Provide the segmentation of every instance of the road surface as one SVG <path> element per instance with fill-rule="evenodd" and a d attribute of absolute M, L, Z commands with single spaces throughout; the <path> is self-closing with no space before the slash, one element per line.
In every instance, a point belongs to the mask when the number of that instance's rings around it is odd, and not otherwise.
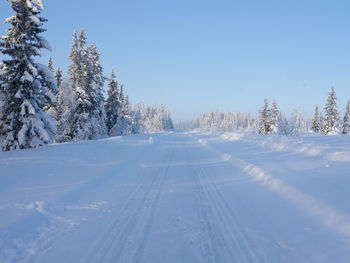
<path fill-rule="evenodd" d="M 5 172 L 0 177 L 0 216 L 0 262 L 7 262 L 168 262 L 350 262 L 349 205 L 336 205 L 337 198 L 343 198 L 348 191 L 339 183 L 339 197 L 336 190 L 328 196 L 324 190 L 329 184 L 329 174 L 319 167 L 324 164 L 315 156 L 267 151 L 266 148 L 240 140 L 226 142 L 202 133 L 182 132 L 145 135 L 74 144 L 58 145 L 32 150 L 0 153 L 0 165 Z M 318 182 L 309 172 L 319 174 Z M 342 170 L 344 175 L 348 165 Z"/>

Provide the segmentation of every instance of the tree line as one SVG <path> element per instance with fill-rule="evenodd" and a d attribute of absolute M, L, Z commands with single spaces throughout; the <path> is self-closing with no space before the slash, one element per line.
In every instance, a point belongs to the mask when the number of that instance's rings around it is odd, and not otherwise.
<path fill-rule="evenodd" d="M 187 122 L 182 122 L 176 125 L 177 128 L 184 129 L 197 128 L 203 130 L 230 131 L 245 131 L 256 132 L 263 135 L 296 135 L 305 132 L 311 132 L 320 133 L 325 135 L 340 134 L 350 134 L 350 101 L 348 100 L 343 118 L 341 118 L 337 107 L 335 90 L 331 86 L 325 106 L 323 114 L 319 109 L 317 104 L 313 118 L 307 118 L 302 110 L 294 110 L 289 118 L 282 114 L 275 99 L 270 106 L 266 97 L 263 106 L 259 109 L 258 113 L 255 117 L 250 113 L 247 114 L 239 112 L 235 113 L 231 112 L 221 112 L 219 111 L 203 113 L 198 116 L 196 120 Z"/>
<path fill-rule="evenodd" d="M 79 34 L 75 31 L 73 35 L 73 42 L 69 56 L 71 63 L 68 68 L 67 76 L 63 74 L 59 66 L 55 72 L 51 56 L 47 66 L 36 62 L 34 58 L 41 55 L 41 49 L 51 50 L 49 43 L 41 34 L 47 30 L 42 27 L 47 20 L 39 15 L 44 8 L 41 0 L 19 0 L 9 2 L 15 14 L 4 22 L 11 25 L 7 30 L 6 35 L 0 38 L 0 51 L 9 59 L 4 59 L 0 65 L 0 148 L 4 151 L 37 147 L 54 141 L 59 142 L 89 140 L 108 136 L 125 135 L 134 133 L 159 131 L 172 128 L 173 124 L 169 113 L 164 107 L 148 106 L 142 103 L 132 107 L 123 85 L 119 84 L 113 69 L 108 79 L 104 76 L 100 58 L 101 54 L 93 43 L 88 45 L 84 30 L 80 30 Z M 105 82 L 108 82 L 107 99 L 104 95 Z"/>

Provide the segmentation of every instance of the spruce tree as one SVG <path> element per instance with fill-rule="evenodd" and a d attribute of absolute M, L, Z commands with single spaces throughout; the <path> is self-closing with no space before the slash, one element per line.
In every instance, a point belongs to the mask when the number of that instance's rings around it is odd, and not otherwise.
<path fill-rule="evenodd" d="M 279 133 L 278 132 L 278 127 L 280 115 L 280 111 L 278 109 L 277 103 L 275 99 L 273 101 L 272 107 L 270 113 L 271 113 L 270 122 L 269 132 L 275 134 Z"/>
<path fill-rule="evenodd" d="M 336 95 L 333 87 L 331 87 L 331 90 L 328 94 L 327 102 L 324 109 L 325 113 L 324 119 L 323 132 L 325 134 L 334 134 L 338 132 L 339 130 L 339 116 L 337 108 L 336 99 Z"/>
<path fill-rule="evenodd" d="M 62 81 L 62 72 L 59 66 L 56 71 L 56 75 L 57 89 L 58 87 L 58 90 L 61 85 Z"/>
<path fill-rule="evenodd" d="M 318 133 L 320 130 L 320 117 L 318 107 L 318 105 L 316 105 L 313 119 L 312 120 L 312 125 L 311 129 L 316 133 Z"/>
<path fill-rule="evenodd" d="M 100 137 L 108 134 L 106 123 L 106 115 L 104 106 L 105 100 L 103 94 L 103 89 L 105 78 L 103 74 L 103 69 L 100 63 L 100 52 L 98 52 L 96 46 L 92 43 L 88 48 L 88 60 L 89 58 L 88 64 L 89 66 L 88 73 L 91 77 L 86 84 L 90 86 L 89 91 L 90 100 L 92 104 L 91 112 L 91 116 L 93 123 L 93 129 L 94 127 L 93 133 L 95 137 Z"/>
<path fill-rule="evenodd" d="M 54 72 L 53 64 L 51 56 L 49 58 L 48 67 L 52 73 L 53 72 Z"/>
<path fill-rule="evenodd" d="M 79 57 L 79 47 L 78 42 L 76 29 L 73 33 L 73 43 L 71 47 L 70 54 L 68 58 L 70 59 L 72 63 L 68 67 L 68 73 L 72 81 L 73 87 L 80 86 L 80 85 L 79 81 L 81 76 L 81 72 L 80 65 L 81 65 Z"/>
<path fill-rule="evenodd" d="M 76 96 L 76 101 L 72 131 L 72 139 L 77 140 L 81 140 L 94 139 L 103 136 L 107 134 L 107 129 L 105 123 L 104 99 L 102 91 L 104 79 L 99 59 L 100 54 L 94 45 L 87 47 L 85 34 L 83 29 L 79 32 L 79 39 L 74 31 L 73 35 L 73 44 L 71 48 L 71 52 L 69 58 L 72 63 L 69 67 L 68 72 L 70 76 Z"/>
<path fill-rule="evenodd" d="M 264 101 L 264 106 L 262 107 L 260 111 L 259 126 L 259 131 L 258 129 L 259 134 L 265 134 L 265 135 L 269 133 L 270 131 L 270 111 L 268 107 L 268 103 L 266 97 Z"/>
<path fill-rule="evenodd" d="M 56 123 L 57 119 L 57 115 L 55 107 L 56 105 L 56 100 L 55 103 L 51 103 L 48 105 L 44 107 L 44 112 L 48 114 L 50 118 L 54 120 Z M 48 89 L 54 94 L 55 98 L 57 97 L 58 87 L 57 81 L 53 74 L 54 72 L 53 64 L 51 56 L 49 58 L 48 64 L 48 68 L 51 72 L 51 80 L 49 81 L 56 82 L 56 84 L 55 89 Z M 48 83 L 43 84 L 49 87 L 50 86 L 46 84 Z"/>
<path fill-rule="evenodd" d="M 324 118 L 322 112 L 320 112 L 319 115 L 319 120 L 320 128 L 320 132 L 324 134 L 324 129 L 325 131 L 324 124 Z"/>
<path fill-rule="evenodd" d="M 75 135 L 74 129 L 75 125 L 74 126 L 75 118 L 74 120 L 76 108 L 77 94 L 73 87 L 72 80 L 67 78 L 63 78 L 58 91 L 56 107 L 55 107 L 57 115 L 57 132 L 55 138 L 56 142 L 67 142 L 73 140 Z"/>
<path fill-rule="evenodd" d="M 86 77 L 87 79 L 87 57 L 86 52 L 84 31 L 81 29 L 78 41 L 76 30 L 73 34 L 73 42 L 70 53 L 69 58 L 72 62 L 68 69 L 68 73 L 70 77 L 72 83 L 73 89 L 76 95 L 75 98 L 76 99 L 74 107 L 72 119 L 73 119 L 72 124 L 70 135 L 72 140 L 81 140 L 92 139 L 92 133 L 91 135 L 92 128 L 89 122 L 89 109 L 91 105 L 87 92 Z"/>
<path fill-rule="evenodd" d="M 46 40 L 40 34 L 47 31 L 41 27 L 47 20 L 39 15 L 44 8 L 41 0 L 19 0 L 15 1 L 8 1 L 16 14 L 4 21 L 12 26 L 7 30 L 7 34 L 0 39 L 0 49 L 3 54 L 11 57 L 3 62 L 1 66 L 2 76 L 0 86 L 3 99 L 0 112 L 0 148 L 5 151 L 15 149 L 20 149 L 37 147 L 48 143 L 52 140 L 56 129 L 55 125 L 48 116 L 44 113 L 43 108 L 55 102 L 55 98 L 51 91 L 57 89 L 56 84 L 50 71 L 47 66 L 35 62 L 34 57 L 42 55 L 40 49 L 44 48 L 50 50 L 50 46 Z"/>
<path fill-rule="evenodd" d="M 115 80 L 116 77 L 114 73 L 114 70 L 112 69 L 108 85 L 108 89 L 107 94 L 108 95 L 105 106 L 106 116 L 106 123 L 108 131 L 109 133 L 113 127 L 117 124 L 119 109 L 120 111 L 120 106 L 119 95 L 120 97 L 118 83 L 116 79 Z"/>
<path fill-rule="evenodd" d="M 347 101 L 346 111 L 343 119 L 342 132 L 344 134 L 350 134 L 350 100 Z"/>
<path fill-rule="evenodd" d="M 118 114 L 118 117 L 116 125 L 112 128 L 111 133 L 113 136 L 127 135 L 132 133 L 133 124 L 132 115 L 131 105 L 127 95 L 124 95 L 124 90 L 123 85 L 121 85 L 119 99 L 120 97 L 120 106 Z"/>

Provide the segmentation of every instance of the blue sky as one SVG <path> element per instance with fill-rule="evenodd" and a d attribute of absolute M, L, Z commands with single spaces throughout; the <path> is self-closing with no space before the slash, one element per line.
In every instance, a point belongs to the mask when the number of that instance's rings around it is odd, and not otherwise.
<path fill-rule="evenodd" d="M 195 118 L 200 112 L 216 110 L 249 112 L 256 113 L 266 96 L 270 101 L 275 97 L 282 112 L 289 114 L 295 108 L 302 108 L 312 116 L 315 104 L 324 105 L 329 88 L 333 85 L 337 93 L 339 109 L 344 111 L 346 101 L 350 96 L 350 1 L 296 0 L 256 1 L 209 1 L 179 0 L 173 1 L 155 0 L 113 1 L 101 0 L 47 1 L 43 0 L 46 10 L 41 14 L 50 20 L 44 25 L 48 30 L 44 35 L 53 47 L 53 53 L 45 52 L 42 60 L 47 61 L 48 55 L 52 55 L 55 68 L 58 64 L 65 69 L 69 63 L 67 59 L 72 41 L 72 33 L 74 29 L 84 28 L 89 42 L 94 42 L 102 54 L 101 59 L 105 74 L 109 76 L 112 66 L 116 70 L 119 81 L 124 84 L 132 102 L 143 101 L 148 104 L 163 103 L 171 112 L 175 120 L 183 120 Z M 12 13 L 7 2 L 0 0 L 0 17 L 2 21 Z M 4 35 L 6 26 L 0 26 L 0 34 Z"/>

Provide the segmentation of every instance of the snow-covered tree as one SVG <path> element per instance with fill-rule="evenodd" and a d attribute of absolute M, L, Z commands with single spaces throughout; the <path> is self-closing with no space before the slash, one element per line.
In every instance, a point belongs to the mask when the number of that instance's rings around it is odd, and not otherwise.
<path fill-rule="evenodd" d="M 51 103 L 44 107 L 44 111 L 50 118 L 56 122 L 57 120 L 56 105 L 56 101 L 53 103 Z M 56 85 L 55 89 L 50 89 L 50 91 L 55 95 L 53 96 L 57 97 L 58 88 L 57 79 L 55 78 L 53 78 L 54 71 L 53 64 L 51 56 L 49 57 L 48 68 L 51 72 L 51 80 L 49 81 L 55 81 L 56 83 Z M 44 85 L 46 84 L 45 82 Z"/>
<path fill-rule="evenodd" d="M 44 65 L 35 62 L 33 57 L 42 55 L 40 49 L 44 48 L 51 50 L 50 46 L 46 40 L 40 34 L 47 31 L 41 27 L 47 20 L 39 15 L 44 8 L 41 0 L 11 0 L 9 3 L 16 14 L 4 21 L 12 26 L 7 30 L 7 34 L 0 39 L 0 51 L 11 58 L 3 61 L 1 68 L 2 73 L 1 88 L 1 93 L 3 98 L 0 120 L 0 148 L 5 151 L 7 150 L 29 148 L 37 147 L 48 143 L 52 141 L 56 129 L 55 125 L 48 116 L 44 113 L 43 108 L 55 102 L 55 98 L 51 91 L 57 89 L 56 84 L 50 70 Z"/>
<path fill-rule="evenodd" d="M 96 46 L 92 43 L 88 48 L 88 56 L 89 60 L 88 62 L 89 68 L 88 73 L 91 77 L 89 81 L 88 80 L 88 85 L 91 85 L 91 89 L 89 90 L 90 100 L 92 102 L 91 115 L 94 131 L 93 129 L 93 133 L 95 137 L 99 137 L 107 135 L 106 118 L 105 108 L 104 106 L 105 102 L 103 94 L 103 89 L 105 78 L 103 74 L 103 69 L 100 63 L 100 52 L 98 52 Z"/>
<path fill-rule="evenodd" d="M 77 94 L 73 88 L 72 80 L 68 78 L 63 78 L 61 83 L 59 89 L 57 96 L 57 102 L 55 107 L 57 131 L 55 138 L 55 142 L 67 142 L 72 140 L 75 138 L 75 134 L 73 131 L 74 123 L 75 119 L 74 118 L 77 104 L 76 102 L 77 98 Z"/>
<path fill-rule="evenodd" d="M 323 134 L 324 128 L 324 118 L 322 112 L 319 113 L 320 128 L 320 132 L 322 132 Z"/>
<path fill-rule="evenodd" d="M 124 94 L 124 90 L 123 85 L 122 86 L 121 84 L 119 97 L 120 105 L 118 113 L 118 118 L 116 123 L 112 128 L 110 134 L 114 136 L 127 135 L 132 133 L 133 129 L 133 125 L 132 110 L 130 102 L 128 96 Z"/>
<path fill-rule="evenodd" d="M 76 99 L 74 109 L 72 125 L 71 130 L 71 135 L 72 139 L 77 140 L 84 140 L 93 138 L 91 132 L 92 128 L 89 122 L 89 109 L 91 105 L 86 89 L 86 81 L 87 73 L 86 66 L 87 56 L 85 50 L 85 38 L 83 29 L 80 33 L 79 42 L 78 40 L 76 31 L 74 31 L 73 36 L 73 42 L 69 58 L 72 62 L 68 69 L 68 73 L 70 77 L 72 84 L 74 90 L 76 94 Z"/>
<path fill-rule="evenodd" d="M 59 90 L 59 86 L 60 88 L 62 81 L 62 76 L 63 78 L 62 73 L 62 72 L 59 66 L 56 71 L 56 77 L 57 87 Z"/>
<path fill-rule="evenodd" d="M 119 88 L 117 80 L 115 79 L 116 77 L 114 73 L 114 70 L 112 69 L 108 85 L 107 98 L 105 105 L 106 117 L 106 125 L 109 132 L 117 123 L 119 110 L 120 108 L 120 99 Z"/>
<path fill-rule="evenodd" d="M 343 119 L 342 132 L 344 134 L 350 134 L 350 100 L 348 100 L 347 103 L 345 114 Z"/>
<path fill-rule="evenodd" d="M 133 108 L 133 118 L 134 122 L 132 128 L 132 133 L 136 134 L 139 133 L 143 133 L 145 132 L 144 127 L 143 119 L 145 115 L 144 110 L 145 112 L 145 106 L 143 102 L 139 102 L 141 103 L 137 103 Z"/>
<path fill-rule="evenodd" d="M 196 120 L 192 122 L 193 128 L 199 128 L 203 130 L 229 131 L 247 130 L 254 129 L 255 125 L 255 121 L 248 112 L 248 114 L 239 112 L 235 113 L 231 112 L 221 112 L 218 110 L 214 111 L 216 112 L 201 113 Z"/>
<path fill-rule="evenodd" d="M 303 110 L 299 109 L 294 109 L 291 117 L 289 120 L 289 124 L 291 131 L 292 135 L 297 135 L 298 133 L 308 131 L 308 122 L 305 117 L 305 113 Z"/>
<path fill-rule="evenodd" d="M 73 44 L 71 48 L 71 52 L 69 58 L 72 63 L 69 67 L 68 70 L 76 95 L 76 105 L 73 119 L 72 136 L 74 140 L 84 140 L 97 138 L 107 134 L 107 129 L 105 123 L 104 98 L 103 99 L 102 89 L 104 78 L 102 74 L 102 68 L 99 59 L 100 54 L 97 51 L 95 46 L 93 45 L 86 47 L 86 39 L 84 31 L 81 29 L 78 40 L 76 32 L 73 33 Z"/>
<path fill-rule="evenodd" d="M 132 112 L 132 119 L 133 123 L 132 130 L 133 133 L 149 133 L 163 131 L 173 129 L 173 123 L 169 112 L 162 105 L 159 109 L 157 106 L 148 106 L 141 102 L 135 105 Z"/>
<path fill-rule="evenodd" d="M 291 136 L 295 135 L 292 128 L 287 119 L 286 116 L 280 114 L 277 120 L 277 128 L 278 126 L 277 133 L 279 135 L 283 135 L 287 136 L 291 135 Z"/>
<path fill-rule="evenodd" d="M 327 135 L 328 134 L 334 134 L 339 132 L 339 114 L 337 109 L 336 98 L 336 94 L 334 90 L 334 87 L 330 87 L 332 88 L 328 94 L 327 102 L 324 109 L 325 113 L 324 118 L 323 128 L 322 132 Z"/>
<path fill-rule="evenodd" d="M 49 58 L 48 67 L 52 73 L 53 72 L 54 72 L 53 64 L 51 55 Z"/>
<path fill-rule="evenodd" d="M 68 73 L 72 81 L 72 85 L 75 87 L 80 85 L 80 78 L 82 74 L 81 70 L 81 66 L 79 52 L 79 46 L 77 37 L 77 33 L 75 30 L 73 33 L 73 43 L 71 47 L 70 54 L 68 58 L 72 61 L 71 65 L 69 65 L 68 69 Z"/>
<path fill-rule="evenodd" d="M 106 119 L 105 106 L 104 108 L 105 101 L 103 93 L 104 83 L 106 79 L 103 74 L 103 68 L 100 62 L 100 57 L 101 53 L 99 52 L 94 44 L 91 44 L 88 48 L 88 53 L 89 59 L 88 63 L 90 67 L 89 68 L 89 73 L 92 77 L 90 82 L 87 84 L 91 85 L 90 95 L 90 99 L 92 103 L 92 111 L 91 116 L 93 123 L 94 130 L 93 131 L 95 138 L 108 135 L 108 131 L 106 125 Z"/>
<path fill-rule="evenodd" d="M 281 122 L 279 122 L 280 116 L 281 115 L 279 110 L 278 109 L 277 103 L 276 100 L 273 100 L 272 109 L 271 107 L 270 114 L 271 114 L 270 119 L 270 123 L 269 132 L 273 134 L 278 134 L 279 124 L 281 124 Z"/>
<path fill-rule="evenodd" d="M 312 120 L 312 125 L 311 127 L 312 131 L 313 131 L 317 133 L 320 131 L 320 118 L 319 114 L 318 105 L 316 105 L 313 119 Z"/>
<path fill-rule="evenodd" d="M 259 131 L 258 129 L 259 134 L 268 134 L 270 131 L 271 124 L 270 117 L 270 110 L 268 107 L 268 103 L 266 97 L 264 101 L 264 106 L 262 107 L 260 111 L 259 126 Z"/>

